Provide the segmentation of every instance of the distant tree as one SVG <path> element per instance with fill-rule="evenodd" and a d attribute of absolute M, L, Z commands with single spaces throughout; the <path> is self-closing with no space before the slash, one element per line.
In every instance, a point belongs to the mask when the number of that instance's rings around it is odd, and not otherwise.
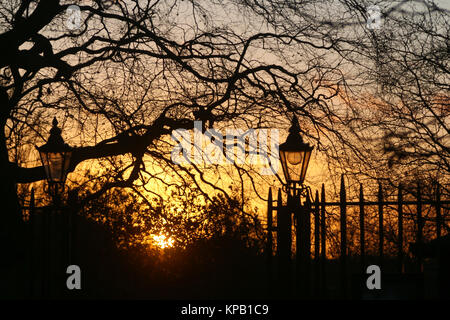
<path fill-rule="evenodd" d="M 80 203 L 73 201 L 68 205 L 80 209 L 79 214 L 96 223 L 100 224 L 113 235 L 118 247 L 125 249 L 135 247 L 146 248 L 151 251 L 161 245 L 154 237 L 163 236 L 164 240 L 170 240 L 170 246 L 185 248 L 196 243 L 213 240 L 233 241 L 239 243 L 239 246 L 250 247 L 258 251 L 263 250 L 264 230 L 258 213 L 251 210 L 242 211 L 241 206 L 248 203 L 249 199 L 239 199 L 239 194 L 230 191 L 230 199 L 219 194 L 210 201 L 203 196 L 200 191 L 190 190 L 188 194 L 182 196 L 171 190 L 171 201 L 162 201 L 156 198 L 148 199 L 141 197 L 134 192 L 121 189 L 114 189 L 88 202 Z M 71 193 L 78 192 L 72 189 Z"/>

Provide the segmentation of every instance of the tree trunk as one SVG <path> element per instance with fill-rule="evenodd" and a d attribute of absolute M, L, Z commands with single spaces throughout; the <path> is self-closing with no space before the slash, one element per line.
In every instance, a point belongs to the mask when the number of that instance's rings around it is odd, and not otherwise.
<path fill-rule="evenodd" d="M 16 226 L 22 221 L 19 208 L 18 198 L 16 192 L 15 179 L 9 161 L 8 152 L 6 144 L 6 139 L 3 130 L 1 130 L 0 135 L 0 177 L 1 181 L 0 186 L 0 192 L 2 200 L 3 200 L 1 204 L 2 210 L 1 209 L 2 214 L 0 228 L 1 233 L 11 233 L 15 230 L 10 229 Z"/>
<path fill-rule="evenodd" d="M 18 200 L 13 172 L 10 167 L 4 131 L 3 128 L 0 133 L 0 197 L 1 201 L 0 206 L 0 269 L 3 275 L 3 279 L 0 285 L 1 297 L 6 298 L 23 298 L 26 293 L 26 286 L 28 278 L 24 273 L 26 266 L 26 255 L 27 235 Z"/>

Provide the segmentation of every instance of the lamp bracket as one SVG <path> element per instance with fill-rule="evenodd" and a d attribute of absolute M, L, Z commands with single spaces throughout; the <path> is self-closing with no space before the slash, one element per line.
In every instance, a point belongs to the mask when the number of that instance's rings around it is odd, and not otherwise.
<path fill-rule="evenodd" d="M 312 194 L 312 191 L 310 187 L 306 185 L 295 182 L 290 182 L 290 183 L 283 185 L 282 189 L 284 192 L 293 196 L 307 197 Z"/>

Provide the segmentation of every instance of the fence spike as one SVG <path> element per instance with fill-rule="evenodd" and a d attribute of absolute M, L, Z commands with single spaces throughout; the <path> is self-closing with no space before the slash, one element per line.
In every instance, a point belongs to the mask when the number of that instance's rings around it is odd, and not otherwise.
<path fill-rule="evenodd" d="M 403 272 L 403 196 L 402 189 L 403 189 L 401 184 L 399 184 L 398 189 L 398 199 L 397 197 L 398 205 L 398 254 L 399 268 L 399 272 Z"/>
<path fill-rule="evenodd" d="M 278 189 L 277 202 L 277 214 L 278 212 L 281 208 L 283 205 L 282 196 L 281 189 Z"/>
<path fill-rule="evenodd" d="M 271 230 L 272 226 L 273 214 L 272 212 L 273 208 L 272 189 L 270 188 L 269 188 L 268 199 L 267 217 L 267 224 L 268 230 Z"/>
<path fill-rule="evenodd" d="M 278 257 L 280 254 L 280 217 L 283 210 L 283 205 L 281 189 L 279 188 L 278 187 L 277 202 L 277 207 L 276 212 L 277 210 L 276 221 L 276 250 Z"/>
<path fill-rule="evenodd" d="M 321 190 L 321 263 L 320 276 L 321 280 L 320 289 L 322 296 L 326 296 L 327 294 L 326 290 L 327 286 L 326 267 L 326 231 L 325 208 L 325 201 L 326 203 L 325 194 L 325 187 L 322 183 Z"/>
<path fill-rule="evenodd" d="M 269 188 L 268 199 L 267 218 L 267 237 L 268 243 L 267 245 L 268 255 L 272 256 L 272 244 L 273 240 L 272 237 L 273 217 L 273 205 L 272 190 L 273 189 Z"/>
<path fill-rule="evenodd" d="M 378 206 L 379 226 L 379 254 L 380 266 L 382 265 L 384 252 L 384 237 L 383 216 L 383 190 L 381 182 L 379 182 L 378 193 Z"/>
<path fill-rule="evenodd" d="M 311 257 L 311 204 L 312 206 L 311 199 L 309 190 L 307 190 L 307 193 L 305 205 L 305 213 L 304 211 L 305 217 L 305 239 L 306 257 L 308 264 Z"/>
<path fill-rule="evenodd" d="M 315 194 L 314 209 L 314 257 L 315 269 L 313 273 L 314 275 L 314 297 L 318 297 L 319 292 L 320 280 L 319 268 L 320 242 L 320 218 L 319 197 L 319 193 L 317 189 Z"/>
<path fill-rule="evenodd" d="M 311 210 L 312 206 L 311 199 L 312 195 L 308 188 L 307 192 L 304 211 L 304 220 L 305 225 L 304 229 L 305 235 L 304 233 L 305 249 L 305 277 L 304 281 L 305 285 L 305 292 L 310 296 L 311 284 Z"/>
<path fill-rule="evenodd" d="M 342 175 L 341 178 L 340 203 L 341 201 L 340 210 L 340 223 L 341 245 L 340 251 L 341 271 L 341 292 L 343 297 L 345 298 L 347 293 L 347 273 L 346 258 L 347 254 L 346 223 L 346 195 L 344 179 L 344 175 Z"/>
<path fill-rule="evenodd" d="M 314 257 L 319 260 L 320 248 L 320 217 L 319 194 L 319 190 L 316 190 L 316 194 L 314 202 L 314 248 L 315 246 Z"/>
<path fill-rule="evenodd" d="M 268 198 L 267 219 L 267 245 L 266 249 L 267 263 L 268 271 L 267 276 L 267 284 L 270 293 L 273 288 L 273 276 L 272 271 L 273 265 L 272 261 L 273 257 L 273 236 L 272 232 L 273 228 L 273 205 L 272 190 L 273 189 L 269 188 Z"/>
<path fill-rule="evenodd" d="M 346 194 L 344 178 L 344 174 L 341 175 L 340 193 L 340 198 L 342 202 L 343 199 L 345 203 L 346 199 Z"/>
<path fill-rule="evenodd" d="M 417 237 L 418 237 L 417 241 L 420 243 L 422 243 L 423 228 L 422 213 L 422 206 L 421 202 L 422 198 L 421 186 L 422 185 L 418 184 L 417 189 L 417 216 L 418 232 Z"/>
<path fill-rule="evenodd" d="M 311 191 L 307 190 L 306 199 L 306 204 L 307 202 L 310 206 L 311 202 L 311 196 L 313 195 L 310 195 L 310 192 Z"/>
<path fill-rule="evenodd" d="M 314 244 L 315 248 L 314 255 L 315 261 L 318 262 L 320 251 L 320 231 L 320 220 L 319 199 L 319 194 L 318 190 L 316 190 L 315 197 L 314 219 Z"/>
<path fill-rule="evenodd" d="M 324 184 L 322 184 L 321 189 L 321 251 L 322 261 L 325 262 L 326 256 L 326 229 L 325 210 L 325 204 L 326 200 L 325 195 L 325 188 Z"/>
<path fill-rule="evenodd" d="M 423 243 L 423 228 L 422 209 L 422 205 L 421 200 L 422 202 L 421 186 L 419 182 L 417 185 L 417 242 L 419 245 Z M 418 257 L 418 267 L 420 273 L 422 270 L 422 255 L 419 250 Z"/>
<path fill-rule="evenodd" d="M 442 221 L 441 212 L 441 200 L 440 185 L 438 181 L 436 184 L 436 209 L 435 207 L 436 213 L 436 234 L 437 238 L 440 238 L 441 236 Z"/>
<path fill-rule="evenodd" d="M 364 199 L 363 186 L 361 182 L 360 185 L 360 192 L 359 196 L 360 206 L 359 205 L 360 213 L 360 242 L 361 260 L 361 264 L 362 270 L 364 270 L 365 264 L 365 241 L 364 214 L 365 216 L 364 209 Z"/>

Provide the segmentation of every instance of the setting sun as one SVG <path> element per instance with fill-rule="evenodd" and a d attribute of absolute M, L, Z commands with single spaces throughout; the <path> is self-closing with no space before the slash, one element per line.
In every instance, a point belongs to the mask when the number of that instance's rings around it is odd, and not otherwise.
<path fill-rule="evenodd" d="M 169 238 L 164 235 L 160 234 L 162 235 L 153 235 L 152 237 L 153 239 L 152 244 L 162 249 L 173 247 L 174 243 L 174 238 L 173 240 L 170 236 Z"/>

